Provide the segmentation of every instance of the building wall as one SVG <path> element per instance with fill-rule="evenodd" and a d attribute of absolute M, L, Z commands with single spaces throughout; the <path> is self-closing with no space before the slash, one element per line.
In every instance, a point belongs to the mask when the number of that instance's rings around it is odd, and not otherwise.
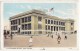
<path fill-rule="evenodd" d="M 65 26 L 65 31 L 74 31 L 74 25 L 72 25 L 70 24 L 75 22 L 67 21 L 66 21 Z M 70 29 L 73 28 L 73 30 Z"/>

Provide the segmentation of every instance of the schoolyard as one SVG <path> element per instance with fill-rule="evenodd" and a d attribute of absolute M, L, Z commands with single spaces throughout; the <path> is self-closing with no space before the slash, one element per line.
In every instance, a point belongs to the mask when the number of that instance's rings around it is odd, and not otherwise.
<path fill-rule="evenodd" d="M 53 39 L 50 35 L 49 38 L 47 35 L 33 36 L 32 40 L 33 39 L 32 47 L 76 47 L 77 45 L 77 34 L 68 34 L 67 37 L 67 39 L 64 39 L 64 35 L 61 35 L 61 42 L 62 43 L 58 44 L 57 39 L 57 35 L 53 35 Z M 4 47 L 29 47 L 29 40 L 30 36 L 24 35 L 13 35 L 13 39 L 11 41 L 10 37 L 7 37 L 7 39 L 4 39 Z"/>

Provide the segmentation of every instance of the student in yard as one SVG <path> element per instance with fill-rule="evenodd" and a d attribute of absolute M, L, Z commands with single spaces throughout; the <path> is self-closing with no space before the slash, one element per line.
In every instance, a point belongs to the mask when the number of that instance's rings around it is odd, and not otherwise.
<path fill-rule="evenodd" d="M 67 39 L 67 36 L 65 34 L 65 39 Z"/>
<path fill-rule="evenodd" d="M 59 34 L 57 39 L 58 43 L 59 44 L 60 44 L 61 38 Z"/>
<path fill-rule="evenodd" d="M 11 41 L 13 38 L 13 34 L 10 34 Z"/>
<path fill-rule="evenodd" d="M 29 47 L 32 47 L 32 40 L 33 42 L 32 35 L 29 40 Z"/>
<path fill-rule="evenodd" d="M 4 36 L 6 40 L 7 38 L 6 33 L 7 35 L 6 30 L 4 30 Z"/>

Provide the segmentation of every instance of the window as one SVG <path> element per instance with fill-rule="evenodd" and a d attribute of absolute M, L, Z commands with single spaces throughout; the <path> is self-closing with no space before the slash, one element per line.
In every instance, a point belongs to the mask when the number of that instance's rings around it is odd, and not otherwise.
<path fill-rule="evenodd" d="M 42 19 L 43 18 L 39 16 L 38 19 L 38 21 L 41 21 Z"/>
<path fill-rule="evenodd" d="M 24 33 L 27 34 L 27 32 Z"/>
<path fill-rule="evenodd" d="M 24 18 L 22 18 L 22 23 L 24 23 Z"/>
<path fill-rule="evenodd" d="M 50 26 L 48 26 L 48 30 L 50 30 Z"/>
<path fill-rule="evenodd" d="M 55 32 L 56 28 L 54 25 L 54 30 Z"/>
<path fill-rule="evenodd" d="M 18 19 L 18 23 L 20 26 L 20 19 Z"/>
<path fill-rule="evenodd" d="M 58 27 L 56 27 L 56 31 L 58 31 Z"/>
<path fill-rule="evenodd" d="M 31 16 L 28 17 L 28 22 L 32 21 L 31 20 Z"/>
<path fill-rule="evenodd" d="M 31 31 L 27 32 L 30 34 L 31 34 Z"/>
<path fill-rule="evenodd" d="M 27 17 L 25 17 L 25 22 L 27 22 Z"/>
<path fill-rule="evenodd" d="M 48 20 L 48 24 L 50 24 L 50 20 Z"/>
<path fill-rule="evenodd" d="M 58 21 L 56 21 L 57 26 L 58 25 Z"/>
<path fill-rule="evenodd" d="M 22 30 L 24 30 L 24 25 L 22 25 Z"/>
<path fill-rule="evenodd" d="M 23 34 L 24 34 L 24 32 L 20 32 Z"/>
<path fill-rule="evenodd" d="M 63 22 L 63 27 L 65 24 L 65 22 Z"/>
<path fill-rule="evenodd" d="M 62 23 L 60 24 L 64 26 L 65 24 L 65 22 L 60 22 Z"/>
<path fill-rule="evenodd" d="M 54 24 L 56 24 L 56 21 L 54 21 Z"/>
<path fill-rule="evenodd" d="M 51 24 L 53 24 L 53 20 L 51 20 Z"/>
<path fill-rule="evenodd" d="M 31 34 L 31 30 L 29 33 Z"/>
<path fill-rule="evenodd" d="M 15 30 L 17 30 L 17 26 L 15 26 Z"/>
<path fill-rule="evenodd" d="M 65 31 L 65 27 L 61 27 L 61 30 Z"/>
<path fill-rule="evenodd" d="M 28 30 L 32 29 L 31 28 L 31 23 L 29 23 L 28 26 Z"/>
<path fill-rule="evenodd" d="M 17 30 L 17 26 L 11 26 L 11 30 Z"/>
<path fill-rule="evenodd" d="M 53 31 L 53 26 L 51 26 L 51 31 Z"/>
<path fill-rule="evenodd" d="M 25 24 L 25 30 L 27 30 L 27 24 Z"/>

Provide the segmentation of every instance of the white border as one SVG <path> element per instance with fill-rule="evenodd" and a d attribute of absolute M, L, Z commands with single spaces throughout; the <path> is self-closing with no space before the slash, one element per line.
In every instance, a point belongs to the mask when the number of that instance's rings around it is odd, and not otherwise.
<path fill-rule="evenodd" d="M 74 3 L 78 1 L 79 0 L 1 0 L 4 2 L 10 3 L 8 2 L 13 3 L 18 3 L 16 2 L 20 3 L 19 2 L 27 3 L 31 2 L 29 3 L 45 3 L 43 2 L 48 3 Z"/>

